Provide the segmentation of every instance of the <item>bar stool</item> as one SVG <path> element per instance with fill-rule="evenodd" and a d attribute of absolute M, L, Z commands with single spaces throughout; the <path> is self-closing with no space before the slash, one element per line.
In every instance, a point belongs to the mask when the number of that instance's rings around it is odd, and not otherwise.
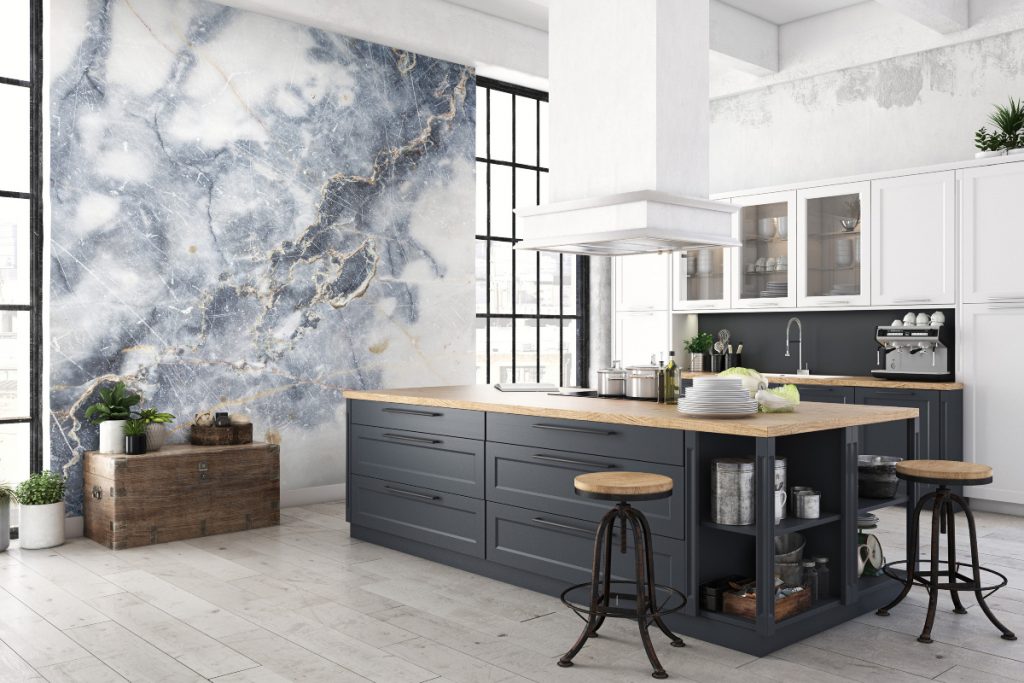
<path fill-rule="evenodd" d="M 586 625 L 573 647 L 557 661 L 560 667 L 569 667 L 588 639 L 595 636 L 607 617 L 631 618 L 637 620 L 642 642 L 653 669 L 652 677 L 659 679 L 668 678 L 657 657 L 648 630 L 652 622 L 670 639 L 672 646 L 682 647 L 686 644 L 666 626 L 662 618 L 666 614 L 680 610 L 686 603 L 686 597 L 676 589 L 655 584 L 652 538 L 649 525 L 643 513 L 632 507 L 629 502 L 659 499 L 672 496 L 673 480 L 667 476 L 638 472 L 596 472 L 574 477 L 575 495 L 618 502 L 602 519 L 595 536 L 592 581 L 567 588 L 561 595 L 562 602 L 586 621 Z M 632 530 L 635 561 L 635 581 L 614 581 L 611 577 L 612 550 L 616 520 L 620 522 L 619 547 L 622 554 L 627 552 L 627 527 Z M 567 596 L 572 592 L 585 587 L 590 587 L 589 605 L 571 601 Z M 619 592 L 611 590 L 614 584 L 635 584 L 635 592 Z M 660 590 L 668 595 L 659 605 L 655 594 Z M 633 608 L 619 606 L 619 601 L 636 602 Z"/>
<path fill-rule="evenodd" d="M 967 502 L 949 489 L 950 485 L 984 485 L 992 482 L 992 469 L 987 466 L 973 463 L 939 460 L 908 460 L 896 463 L 897 476 L 909 482 L 939 485 L 936 490 L 921 497 L 917 503 L 911 524 L 909 560 L 889 562 L 882 568 L 885 574 L 904 583 L 902 591 L 890 604 L 876 611 L 879 616 L 888 616 L 890 610 L 902 601 L 915 583 L 925 587 L 930 595 L 925 624 L 918 641 L 924 643 L 932 643 L 931 632 L 934 622 L 939 590 L 950 590 L 956 614 L 966 614 L 959 596 L 960 591 L 974 592 L 980 607 L 992 624 L 1002 632 L 1002 639 L 1016 641 L 1016 636 L 997 619 L 984 600 L 1007 583 L 1007 578 L 999 572 L 980 566 L 975 521 Z M 919 525 L 921 512 L 928 500 L 932 500 L 932 522 L 930 568 L 926 570 L 918 568 Z M 964 511 L 968 525 L 971 550 L 970 565 L 956 560 L 954 504 Z M 939 538 L 942 533 L 947 534 L 947 561 L 939 560 Z M 1001 580 L 990 585 L 982 585 L 982 571 Z M 894 567 L 907 563 L 907 571 L 901 576 Z M 972 573 L 969 577 L 960 572 L 962 567 Z"/>

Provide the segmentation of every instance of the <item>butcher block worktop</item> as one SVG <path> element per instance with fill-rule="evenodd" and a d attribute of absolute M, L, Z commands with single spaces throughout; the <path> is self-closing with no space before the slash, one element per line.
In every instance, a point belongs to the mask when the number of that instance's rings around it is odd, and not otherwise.
<path fill-rule="evenodd" d="M 882 379 L 871 376 L 826 375 L 806 375 L 761 373 L 769 382 L 783 384 L 837 386 L 905 390 L 936 390 L 947 391 L 963 389 L 963 384 L 959 382 L 938 382 Z M 689 379 L 715 376 L 710 372 L 690 372 L 686 371 L 681 373 L 682 378 Z"/>
<path fill-rule="evenodd" d="M 380 390 L 351 390 L 343 392 L 347 399 L 535 416 L 754 437 L 776 437 L 917 418 L 920 411 L 915 408 L 813 403 L 803 403 L 792 413 L 761 414 L 751 417 L 736 419 L 691 418 L 679 415 L 676 406 L 636 400 L 554 396 L 541 392 L 502 392 L 488 385 L 457 386 Z"/>

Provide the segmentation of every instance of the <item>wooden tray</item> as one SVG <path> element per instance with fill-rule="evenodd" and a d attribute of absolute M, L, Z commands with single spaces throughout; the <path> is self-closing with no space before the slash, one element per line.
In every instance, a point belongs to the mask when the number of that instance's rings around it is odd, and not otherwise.
<path fill-rule="evenodd" d="M 253 424 L 232 425 L 223 427 L 211 426 L 201 426 L 193 424 L 190 431 L 190 442 L 195 445 L 236 445 L 252 443 L 253 439 Z"/>
<path fill-rule="evenodd" d="M 811 605 L 811 594 L 808 589 L 785 597 L 775 600 L 775 621 L 777 622 L 809 609 Z M 743 597 L 739 594 L 734 592 L 728 592 L 724 595 L 723 604 L 723 612 L 755 621 L 756 609 L 756 596 Z"/>

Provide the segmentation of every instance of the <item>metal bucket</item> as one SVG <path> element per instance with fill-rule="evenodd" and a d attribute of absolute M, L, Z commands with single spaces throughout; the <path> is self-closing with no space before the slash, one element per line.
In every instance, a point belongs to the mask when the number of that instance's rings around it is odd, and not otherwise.
<path fill-rule="evenodd" d="M 804 536 L 799 533 L 790 533 L 774 537 L 775 553 L 775 576 L 781 579 L 786 585 L 800 585 L 802 580 L 802 570 L 801 563 L 806 543 Z"/>
<path fill-rule="evenodd" d="M 755 522 L 755 510 L 754 463 L 753 459 L 733 458 L 723 458 L 712 461 L 711 509 L 712 519 L 715 523 L 729 525 L 749 525 Z"/>

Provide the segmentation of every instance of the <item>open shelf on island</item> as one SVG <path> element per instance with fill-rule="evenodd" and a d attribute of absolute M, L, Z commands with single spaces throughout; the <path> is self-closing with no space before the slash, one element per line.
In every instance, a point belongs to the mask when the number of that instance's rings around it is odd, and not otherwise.
<path fill-rule="evenodd" d="M 790 517 L 781 521 L 775 528 L 775 534 L 778 535 L 800 531 L 836 522 L 841 518 L 839 513 L 824 513 L 819 518 L 805 519 Z M 731 525 L 719 524 L 706 519 L 702 522 L 702 526 L 728 532 L 753 536 L 756 535 L 756 525 Z"/>
<path fill-rule="evenodd" d="M 858 513 L 868 512 L 892 506 L 906 504 L 908 495 L 900 493 L 892 498 L 884 499 L 866 498 L 862 497 L 858 498 Z"/>

